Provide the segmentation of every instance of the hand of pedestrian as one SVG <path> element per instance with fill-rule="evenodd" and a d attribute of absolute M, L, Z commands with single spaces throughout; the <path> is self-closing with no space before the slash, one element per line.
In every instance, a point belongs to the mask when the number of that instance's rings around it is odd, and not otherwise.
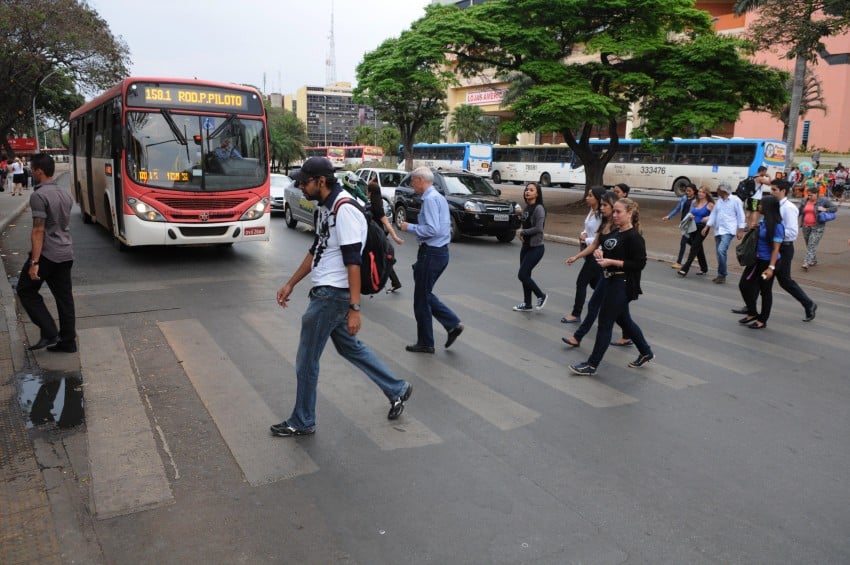
<path fill-rule="evenodd" d="M 399 245 L 403 245 L 404 241 L 404 240 L 397 235 L 393 233 L 392 237 L 395 243 Z"/>
<path fill-rule="evenodd" d="M 576 261 L 577 260 L 576 256 L 571 256 L 573 257 L 570 257 L 565 260 L 565 264 L 570 265 Z"/>
<path fill-rule="evenodd" d="M 660 219 L 663 221 L 668 221 L 670 218 L 668 216 L 664 216 Z"/>
<path fill-rule="evenodd" d="M 347 319 L 348 324 L 348 330 L 349 334 L 353 336 L 357 334 L 361 326 L 361 317 L 359 311 L 349 311 Z"/>
<path fill-rule="evenodd" d="M 278 304 L 283 308 L 286 308 L 288 305 L 289 298 L 292 291 L 292 288 L 287 284 L 279 289 L 276 296 Z"/>
<path fill-rule="evenodd" d="M 30 266 L 28 272 L 29 277 L 30 276 L 31 280 L 40 280 L 39 273 L 38 274 L 39 268 L 40 267 L 36 264 L 30 264 Z"/>

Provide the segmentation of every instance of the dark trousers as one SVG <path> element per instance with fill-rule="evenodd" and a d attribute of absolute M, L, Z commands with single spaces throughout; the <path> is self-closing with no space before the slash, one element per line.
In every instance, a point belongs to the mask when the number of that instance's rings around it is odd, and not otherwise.
<path fill-rule="evenodd" d="M 33 323 L 39 327 L 42 339 L 48 339 L 58 336 L 62 342 L 71 343 L 75 341 L 75 308 L 72 290 L 71 269 L 74 261 L 56 262 L 52 261 L 42 255 L 39 261 L 39 280 L 32 280 L 28 273 L 32 260 L 27 259 L 20 274 L 17 285 L 17 291 L 21 304 Z M 56 302 L 59 320 L 59 330 L 47 308 L 40 291 L 43 283 L 47 284 Z"/>
<path fill-rule="evenodd" d="M 598 367 L 602 360 L 611 340 L 614 322 L 618 323 L 634 342 L 635 346 L 642 355 L 651 354 L 651 349 L 640 329 L 630 316 L 626 280 L 624 276 L 615 276 L 608 279 L 607 284 L 607 290 L 600 310 L 596 337 L 593 350 L 588 361 L 591 366 Z"/>
<path fill-rule="evenodd" d="M 768 280 L 762 279 L 761 274 L 769 267 L 770 261 L 759 259 L 755 265 L 745 268 L 739 283 L 739 289 L 746 305 L 748 316 L 757 316 L 757 320 L 765 324 L 769 318 L 772 307 L 772 288 L 774 280 L 777 276 L 772 277 Z M 761 295 L 761 312 L 759 312 L 757 303 L 759 295 Z"/>
<path fill-rule="evenodd" d="M 534 268 L 540 261 L 545 253 L 544 245 L 540 245 L 534 247 L 522 246 L 520 254 L 520 266 L 517 277 L 522 282 L 524 302 L 526 305 L 531 306 L 531 293 L 540 299 L 545 295 L 532 278 L 531 275 Z"/>
<path fill-rule="evenodd" d="M 417 323 L 417 344 L 434 347 L 434 340 L 432 322 L 432 316 L 448 331 L 458 326 L 460 320 L 453 311 L 443 304 L 432 292 L 437 281 L 449 262 L 448 246 L 438 247 L 432 247 L 425 245 L 420 245 L 416 262 L 413 266 L 414 285 L 414 312 Z"/>
<path fill-rule="evenodd" d="M 791 270 L 794 254 L 794 242 L 781 243 L 780 250 L 780 259 L 776 267 L 775 277 L 780 287 L 787 292 L 804 307 L 807 311 L 812 307 L 813 303 L 811 299 L 791 277 Z"/>
<path fill-rule="evenodd" d="M 691 240 L 690 235 L 682 235 L 680 241 L 680 245 L 677 257 L 676 263 L 681 264 L 685 255 L 686 248 L 690 241 Z"/>
<path fill-rule="evenodd" d="M 594 290 L 601 275 L 602 271 L 593 255 L 589 255 L 584 258 L 584 263 L 578 275 L 576 282 L 576 290 L 573 307 L 571 315 L 577 318 L 580 317 L 586 298 L 587 287 L 589 286 Z M 586 247 L 583 244 L 582 248 Z"/>
<path fill-rule="evenodd" d="M 394 289 L 400 288 L 402 286 L 400 281 L 394 269 L 394 265 L 390 265 L 388 270 L 388 274 L 391 284 L 391 288 Z"/>
<path fill-rule="evenodd" d="M 577 341 L 581 341 L 584 336 L 589 332 L 597 318 L 601 307 L 605 300 L 608 287 L 607 283 L 608 279 L 603 276 L 600 268 L 600 274 L 594 286 L 594 290 L 588 303 L 587 314 L 573 335 Z M 629 339 L 630 337 L 620 323 L 622 331 L 622 339 Z"/>
<path fill-rule="evenodd" d="M 691 248 L 686 263 L 682 265 L 682 269 L 686 274 L 689 270 L 695 258 L 698 260 L 701 272 L 706 272 L 708 267 L 703 244 L 705 237 L 702 233 L 704 228 L 706 227 L 705 223 L 697 224 L 697 230 L 691 235 L 690 242 Z"/>

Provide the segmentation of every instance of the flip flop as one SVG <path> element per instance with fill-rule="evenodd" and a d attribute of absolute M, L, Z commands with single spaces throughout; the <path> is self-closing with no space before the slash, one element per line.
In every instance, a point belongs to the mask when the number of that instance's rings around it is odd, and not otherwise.
<path fill-rule="evenodd" d="M 611 345 L 623 347 L 632 346 L 634 342 L 630 339 L 625 342 L 621 342 L 616 340 L 610 342 Z"/>
<path fill-rule="evenodd" d="M 562 337 L 561 340 L 566 344 L 571 347 L 575 348 L 580 346 L 580 341 L 576 340 L 575 344 L 568 339 L 572 338 L 570 339 L 576 339 L 572 336 L 568 336 L 570 337 Z"/>
<path fill-rule="evenodd" d="M 580 318 L 576 318 L 571 320 L 566 317 L 562 317 L 560 321 L 562 323 L 567 324 L 578 323 L 582 322 Z"/>

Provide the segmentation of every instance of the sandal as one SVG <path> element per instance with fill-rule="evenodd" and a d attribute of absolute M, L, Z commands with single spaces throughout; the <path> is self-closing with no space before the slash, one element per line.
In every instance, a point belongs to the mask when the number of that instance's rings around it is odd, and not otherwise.
<path fill-rule="evenodd" d="M 570 319 L 565 316 L 561 318 L 560 322 L 566 324 L 580 323 L 581 319 L 577 317 L 573 319 Z"/>
<path fill-rule="evenodd" d="M 757 321 L 755 321 L 747 326 L 751 329 L 762 329 L 766 328 L 766 323 Z"/>
<path fill-rule="evenodd" d="M 581 346 L 580 345 L 580 341 L 578 340 L 573 336 L 570 336 L 566 337 L 562 337 L 561 340 L 566 344 L 573 348 Z"/>
<path fill-rule="evenodd" d="M 631 339 L 627 339 L 624 341 L 619 340 L 611 341 L 610 344 L 615 346 L 626 347 L 631 346 L 633 345 L 633 341 Z"/>
<path fill-rule="evenodd" d="M 757 316 L 755 315 L 748 315 L 738 321 L 739 324 L 749 324 L 757 320 Z"/>

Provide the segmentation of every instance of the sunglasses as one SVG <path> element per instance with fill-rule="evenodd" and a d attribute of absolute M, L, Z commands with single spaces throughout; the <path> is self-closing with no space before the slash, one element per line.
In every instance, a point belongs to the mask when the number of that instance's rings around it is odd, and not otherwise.
<path fill-rule="evenodd" d="M 310 177 L 305 181 L 299 181 L 297 180 L 293 182 L 294 189 L 295 188 L 299 188 L 304 187 L 310 184 L 310 182 L 314 181 L 318 177 Z"/>

